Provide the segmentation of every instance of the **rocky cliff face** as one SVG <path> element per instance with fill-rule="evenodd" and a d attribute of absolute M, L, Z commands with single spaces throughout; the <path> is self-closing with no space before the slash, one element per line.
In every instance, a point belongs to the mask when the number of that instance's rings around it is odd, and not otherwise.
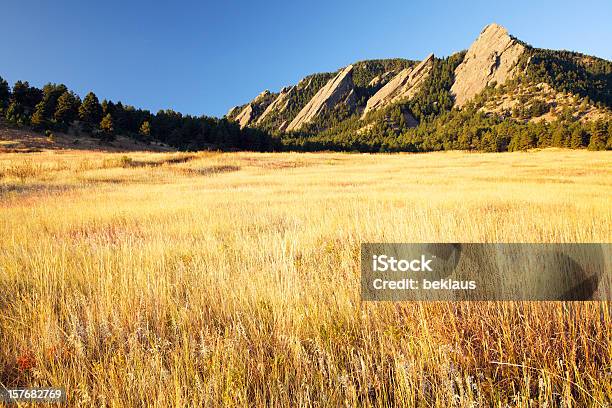
<path fill-rule="evenodd" d="M 240 106 L 235 106 L 231 108 L 230 108 L 227 114 L 226 115 L 227 118 L 231 118 L 232 119 L 241 111 Z"/>
<path fill-rule="evenodd" d="M 328 81 L 326 85 L 322 87 L 297 115 L 286 128 L 287 131 L 299 130 L 304 124 L 310 122 L 326 109 L 330 109 L 340 102 L 344 101 L 351 102 L 354 98 L 352 75 L 353 66 L 349 65 L 338 73 L 335 77 Z"/>
<path fill-rule="evenodd" d="M 267 107 L 259 117 L 255 124 L 258 125 L 262 123 L 265 118 L 273 112 L 280 113 L 284 112 L 288 105 L 291 96 L 295 89 L 296 88 L 292 86 L 283 88 L 277 98 L 271 103 Z"/>
<path fill-rule="evenodd" d="M 362 118 L 366 116 L 368 112 L 383 108 L 401 100 L 408 100 L 414 96 L 418 91 L 423 81 L 430 75 L 433 65 L 434 56 L 431 54 L 415 67 L 407 68 L 401 71 L 375 94 L 368 100 Z"/>
<path fill-rule="evenodd" d="M 494 82 L 501 84 L 515 75 L 517 62 L 526 48 L 516 40 L 509 36 L 506 29 L 496 24 L 491 24 L 484 28 L 478 38 L 471 46 L 467 52 L 463 61 L 455 71 L 455 81 L 450 91 L 455 96 L 455 105 L 461 107 L 488 85 Z"/>
<path fill-rule="evenodd" d="M 267 90 L 266 90 L 260 94 L 252 101 L 246 105 L 234 119 L 234 120 L 238 122 L 241 128 L 243 128 L 254 122 L 258 117 L 269 105 L 271 101 L 271 93 Z M 228 116 L 235 112 L 236 107 L 229 111 Z"/>
<path fill-rule="evenodd" d="M 248 125 L 251 121 L 253 119 L 254 113 L 253 107 L 251 103 L 249 103 L 243 109 L 235 118 L 235 119 L 239 124 L 241 128 L 243 128 Z"/>

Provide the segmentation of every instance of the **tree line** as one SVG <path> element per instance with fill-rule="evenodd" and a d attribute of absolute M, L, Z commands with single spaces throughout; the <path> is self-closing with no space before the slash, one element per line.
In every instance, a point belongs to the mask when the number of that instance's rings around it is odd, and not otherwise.
<path fill-rule="evenodd" d="M 283 136 L 282 141 L 283 147 L 288 150 L 305 151 L 319 151 L 323 150 L 373 152 L 424 152 L 446 150 L 468 150 L 492 152 L 517 151 L 535 148 L 557 147 L 577 149 L 584 148 L 591 150 L 612 150 L 612 120 L 600 120 L 585 122 L 561 119 L 550 122 L 523 122 L 484 113 L 453 110 L 443 114 L 431 121 L 424 122 L 409 130 L 359 134 L 353 130 L 335 134 L 325 133 L 309 136 L 297 134 L 288 134 Z"/>
<path fill-rule="evenodd" d="M 0 116 L 4 122 L 16 127 L 27 126 L 39 131 L 55 130 L 65 132 L 70 130 L 87 133 L 108 142 L 119 134 L 143 141 L 158 141 L 184 150 L 217 149 L 233 149 L 263 151 L 289 150 L 304 151 L 330 150 L 345 151 L 384 152 L 401 151 L 418 152 L 453 149 L 491 151 L 509 151 L 548 147 L 586 148 L 593 150 L 612 149 L 612 118 L 608 117 L 593 121 L 582 121 L 569 106 L 566 112 L 552 122 L 533 122 L 528 119 L 543 115 L 551 108 L 545 101 L 535 98 L 523 101 L 511 112 L 497 114 L 483 112 L 482 108 L 488 97 L 497 92 L 514 92 L 520 81 L 511 81 L 501 90 L 492 85 L 460 110 L 454 109 L 450 92 L 455 68 L 463 60 L 464 53 L 459 53 L 444 59 L 435 59 L 432 74 L 423 84 L 419 93 L 412 98 L 368 115 L 365 122 L 360 119 L 360 113 L 341 105 L 325 113 L 298 132 L 282 133 L 270 130 L 270 123 L 265 123 L 258 129 L 242 128 L 232 120 L 182 114 L 171 110 L 161 110 L 154 114 L 148 111 L 108 100 L 100 101 L 92 91 L 82 99 L 63 84 L 47 84 L 40 90 L 27 82 L 17 81 L 12 88 L 0 77 Z M 586 78 L 581 86 L 599 99 L 598 106 L 607 107 L 605 100 L 610 84 L 602 79 L 610 75 L 610 66 L 596 60 L 587 71 L 598 79 Z M 330 74 L 313 75 L 301 91 L 299 86 L 295 93 L 305 96 L 321 86 Z M 535 75 L 544 75 L 544 65 L 538 63 L 524 80 L 532 83 Z M 418 120 L 417 127 L 410 127 L 411 117 Z M 585 90 L 584 103 L 588 105 L 590 97 Z M 549 74 L 561 70 L 555 64 Z M 363 75 L 363 83 L 372 75 Z M 283 114 L 295 109 L 290 106 Z M 566 79 L 556 84 L 568 84 Z M 287 121 L 291 116 L 280 118 Z"/>
<path fill-rule="evenodd" d="M 181 149 L 194 150 L 210 148 L 220 148 L 266 151 L 278 148 L 278 141 L 263 131 L 249 128 L 240 129 L 239 125 L 231 121 L 211 117 L 186 115 L 169 109 L 155 113 L 118 102 L 107 100 L 100 101 L 94 92 L 90 92 L 82 99 L 63 84 L 47 83 L 42 89 L 32 86 L 26 81 L 17 81 L 12 87 L 0 76 L 0 117 L 6 124 L 17 127 L 29 127 L 39 132 L 50 131 L 67 132 L 71 130 L 88 134 L 107 142 L 114 140 L 117 135 L 122 135 L 146 142 L 158 141 Z"/>

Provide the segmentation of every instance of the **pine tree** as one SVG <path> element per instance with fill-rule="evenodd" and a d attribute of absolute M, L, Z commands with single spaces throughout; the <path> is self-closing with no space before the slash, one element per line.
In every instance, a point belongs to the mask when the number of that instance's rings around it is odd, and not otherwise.
<path fill-rule="evenodd" d="M 42 130 L 50 128 L 55 120 L 54 115 L 59 97 L 65 92 L 67 92 L 66 86 L 62 84 L 58 85 L 56 84 L 48 83 L 43 87 L 42 94 L 43 94 L 42 99 L 35 107 L 31 120 L 31 124 L 37 129 Z"/>
<path fill-rule="evenodd" d="M 101 121 L 100 124 L 100 129 L 104 132 L 109 135 L 112 135 L 114 132 L 114 125 L 112 117 L 109 112 Z"/>
<path fill-rule="evenodd" d="M 139 134 L 145 137 L 149 137 L 151 133 L 150 123 L 148 121 L 144 121 L 141 126 L 139 132 Z"/>
<path fill-rule="evenodd" d="M 18 105 L 24 107 L 27 103 L 27 98 L 29 85 L 28 82 L 16 81 L 13 87 L 11 101 Z"/>
<path fill-rule="evenodd" d="M 110 114 L 114 116 L 115 112 L 115 104 L 111 101 L 107 101 L 106 99 L 101 103 L 102 108 L 103 116 L 107 116 L 105 115 Z"/>
<path fill-rule="evenodd" d="M 115 126 L 117 132 L 122 133 L 127 130 L 127 117 L 125 109 L 122 103 L 119 101 L 114 107 L 112 114 Z"/>
<path fill-rule="evenodd" d="M 9 102 L 10 98 L 10 88 L 6 80 L 4 80 L 1 76 L 0 79 L 0 113 L 2 113 L 6 107 L 8 107 Z"/>
<path fill-rule="evenodd" d="M 17 101 L 12 101 L 6 110 L 5 117 L 8 122 L 17 125 L 22 125 L 26 124 L 26 118 L 24 114 L 22 105 L 16 102 Z"/>
<path fill-rule="evenodd" d="M 606 146 L 607 128 L 606 123 L 601 120 L 597 120 L 597 121 L 593 123 L 591 136 L 590 141 L 588 147 L 589 150 L 605 150 Z"/>
<path fill-rule="evenodd" d="M 78 96 L 72 92 L 66 91 L 58 98 L 57 103 L 56 109 L 54 115 L 55 120 L 59 123 L 65 125 L 69 125 L 78 118 L 79 108 L 80 102 Z"/>
<path fill-rule="evenodd" d="M 498 151 L 497 141 L 495 136 L 492 131 L 487 131 L 483 133 L 480 143 L 480 150 L 482 150 L 488 152 L 494 152 Z"/>
<path fill-rule="evenodd" d="M 606 140 L 598 134 L 594 135 L 596 134 L 592 135 L 588 147 L 589 150 L 606 150 Z"/>
<path fill-rule="evenodd" d="M 90 129 L 99 124 L 102 118 L 102 108 L 97 97 L 93 92 L 89 92 L 84 99 L 79 109 L 79 119 Z"/>
<path fill-rule="evenodd" d="M 552 139 L 552 146 L 557 147 L 563 147 L 566 145 L 566 141 L 569 135 L 564 123 L 560 123 L 553 132 Z"/>
<path fill-rule="evenodd" d="M 524 129 L 521 133 L 519 137 L 519 142 L 518 149 L 523 150 L 525 150 L 530 149 L 536 147 L 536 139 L 534 135 L 527 129 Z"/>
<path fill-rule="evenodd" d="M 47 83 L 43 88 L 43 96 L 42 101 L 46 104 L 45 109 L 49 116 L 46 117 L 46 119 L 53 120 L 53 116 L 57 106 L 57 102 L 60 96 L 64 93 L 68 91 L 67 87 L 62 84 L 57 84 Z"/>
<path fill-rule="evenodd" d="M 570 140 L 570 146 L 571 148 L 576 149 L 584 147 L 585 145 L 586 132 L 578 125 L 573 131 Z"/>
<path fill-rule="evenodd" d="M 110 114 L 106 114 L 101 121 L 99 125 L 101 131 L 99 134 L 102 140 L 109 142 L 115 139 L 114 134 L 115 130 L 112 116 Z"/>
<path fill-rule="evenodd" d="M 41 101 L 36 105 L 35 110 L 31 118 L 31 124 L 35 129 L 40 130 L 44 130 L 48 128 L 50 124 L 46 119 L 48 115 L 47 109 L 47 105 L 45 101 Z"/>
<path fill-rule="evenodd" d="M 17 81 L 13 87 L 11 98 L 11 102 L 15 103 L 16 107 L 21 113 L 25 121 L 29 120 L 29 117 L 34 110 L 36 105 L 42 100 L 43 91 L 35 87 L 30 87 L 28 82 Z"/>

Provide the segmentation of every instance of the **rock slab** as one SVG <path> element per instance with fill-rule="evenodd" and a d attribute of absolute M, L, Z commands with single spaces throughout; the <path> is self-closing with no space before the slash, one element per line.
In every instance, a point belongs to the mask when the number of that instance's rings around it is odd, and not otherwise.
<path fill-rule="evenodd" d="M 295 87 L 291 86 L 283 88 L 277 98 L 269 105 L 267 107 L 257 120 L 255 124 L 258 125 L 262 123 L 266 117 L 267 117 L 273 112 L 282 113 L 287 107 L 291 96 L 294 91 Z"/>
<path fill-rule="evenodd" d="M 252 123 L 257 117 L 257 111 L 262 112 L 260 111 L 267 107 L 264 102 L 270 94 L 269 90 L 265 90 L 260 94 L 251 102 L 245 106 L 241 112 L 237 115 L 235 119 L 239 124 L 241 128 L 243 128 Z"/>
<path fill-rule="evenodd" d="M 353 90 L 354 87 L 352 78 L 353 66 L 350 65 L 343 69 L 333 78 L 326 83 L 304 107 L 286 128 L 286 131 L 292 131 L 299 130 L 305 124 L 310 122 L 317 117 L 326 109 L 330 109 L 350 96 L 354 95 Z"/>
<path fill-rule="evenodd" d="M 368 113 L 388 106 L 401 100 L 408 100 L 415 96 L 419 90 L 422 83 L 431 73 L 433 66 L 434 54 L 430 55 L 414 67 L 410 67 L 402 70 L 392 79 L 370 98 L 368 100 L 362 116 L 363 119 Z"/>
<path fill-rule="evenodd" d="M 455 98 L 455 105 L 461 107 L 479 93 L 487 86 L 493 83 L 501 84 L 515 76 L 517 63 L 525 50 L 523 45 L 509 35 L 506 29 L 496 24 L 490 24 L 484 28 L 477 39 L 468 50 L 462 62 L 455 70 L 455 80 L 451 88 L 451 92 Z"/>

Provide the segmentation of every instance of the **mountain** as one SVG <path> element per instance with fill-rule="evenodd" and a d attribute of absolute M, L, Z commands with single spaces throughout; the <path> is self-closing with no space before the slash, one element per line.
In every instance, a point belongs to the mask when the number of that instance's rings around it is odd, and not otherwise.
<path fill-rule="evenodd" d="M 352 112 L 363 109 L 369 97 L 382 87 L 399 72 L 406 68 L 414 66 L 417 62 L 403 59 L 390 59 L 386 60 L 377 60 L 361 61 L 345 67 L 334 73 L 319 73 L 308 76 L 302 80 L 296 85 L 284 87 L 279 93 L 273 94 L 274 100 L 264 109 L 260 109 L 260 115 L 253 115 L 246 125 L 263 129 L 273 132 L 296 131 L 303 126 L 320 118 L 324 112 L 332 110 L 339 106 L 343 106 Z M 250 105 L 254 106 L 261 106 L 261 94 L 248 104 L 231 108 L 225 118 L 239 122 L 238 114 Z"/>
<path fill-rule="evenodd" d="M 277 136 L 284 146 L 295 149 L 406 150 L 414 151 L 448 149 L 508 150 L 552 145 L 599 148 L 612 147 L 608 135 L 612 130 L 612 62 L 576 52 L 538 49 L 510 35 L 506 29 L 495 23 L 484 28 L 468 49 L 444 58 L 437 58 L 432 54 L 420 62 L 406 59 L 373 60 L 356 62 L 333 73 L 313 74 L 294 86 L 290 85 L 262 100 L 261 95 L 245 106 L 233 109 L 226 118 Z M 236 115 L 237 109 L 247 110 L 245 114 Z"/>
<path fill-rule="evenodd" d="M 402 151 L 416 152 L 453 149 L 491 151 L 521 150 L 554 146 L 571 148 L 612 149 L 612 61 L 575 52 L 538 49 L 512 36 L 498 24 L 490 24 L 484 28 L 468 49 L 440 58 L 431 54 L 421 61 L 401 58 L 357 61 L 334 72 L 315 73 L 276 92 L 265 90 L 248 103 L 233 108 L 222 118 L 185 115 L 170 109 L 153 112 L 109 100 L 100 101 L 92 91 L 82 98 L 64 85 L 49 83 L 40 89 L 18 80 L 12 87 L 0 76 L 0 129 L 32 131 L 39 134 L 64 134 L 72 138 L 91 137 L 107 144 L 123 136 L 152 146 L 159 143 L 180 149 L 293 150 L 297 151 L 328 150 L 375 152 Z"/>
<path fill-rule="evenodd" d="M 455 70 L 455 81 L 450 89 L 455 99 L 455 106 L 462 106 L 488 86 L 494 83 L 501 84 L 514 77 L 518 74 L 518 60 L 525 51 L 525 46 L 515 39 L 509 36 L 507 31 L 496 23 L 485 27 L 475 42 L 470 47 L 461 63 Z"/>

